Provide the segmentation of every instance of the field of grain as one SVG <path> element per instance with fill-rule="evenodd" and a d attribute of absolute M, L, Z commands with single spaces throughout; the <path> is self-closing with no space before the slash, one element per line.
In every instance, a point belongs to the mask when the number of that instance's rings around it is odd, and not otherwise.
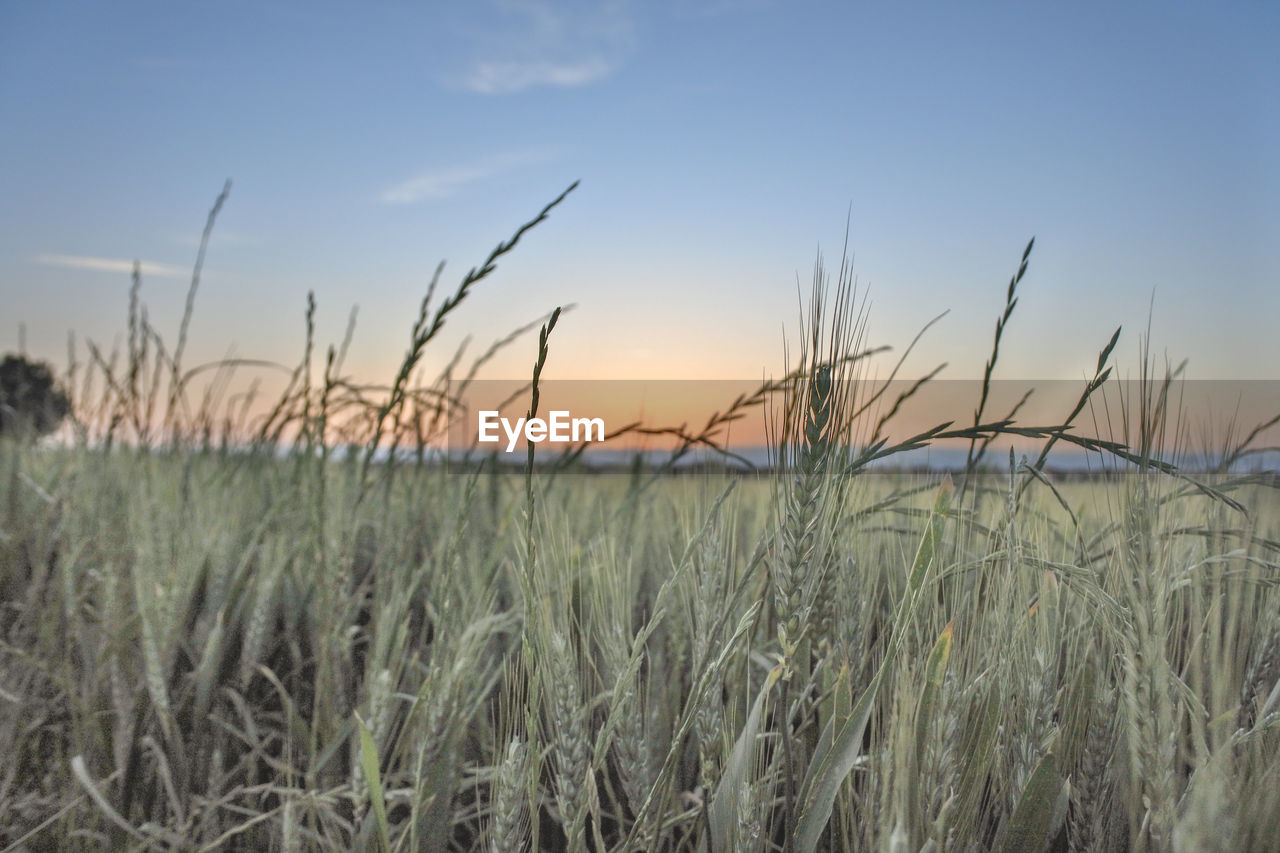
<path fill-rule="evenodd" d="M 1166 377 L 1145 368 L 1119 441 L 1091 444 L 1115 476 L 1059 483 L 1036 462 L 977 455 L 987 439 L 1011 434 L 1043 445 L 1075 440 L 1061 429 L 1025 429 L 978 406 L 971 423 L 893 440 L 862 404 L 875 391 L 858 376 L 863 330 L 843 273 L 830 291 L 815 287 L 808 339 L 792 373 L 751 400 L 725 401 L 725 412 L 770 410 L 778 465 L 757 475 L 636 470 L 596 475 L 529 462 L 522 473 L 436 463 L 412 450 L 432 398 L 412 378 L 431 336 L 515 238 L 438 303 L 425 300 L 402 370 L 376 399 L 358 393 L 308 347 L 294 385 L 244 442 L 226 442 L 208 409 L 186 405 L 181 340 L 170 354 L 139 323 L 119 364 L 102 357 L 85 367 L 76 401 L 81 433 L 60 445 L 0 444 L 0 850 L 221 850 L 972 851 L 1271 850 L 1280 836 L 1280 565 L 1280 509 L 1273 476 L 1221 469 L 1191 475 L 1170 465 L 1160 435 L 1175 420 Z M 973 440 L 974 462 L 959 476 L 867 474 L 870 457 L 950 436 Z M 1113 337 L 1080 401 L 1106 394 Z M 542 328 L 532 383 L 554 351 L 555 313 Z M 995 337 L 1012 313 L 1024 254 Z M 1224 464 L 1239 458 L 1248 442 L 1224 449 Z"/>

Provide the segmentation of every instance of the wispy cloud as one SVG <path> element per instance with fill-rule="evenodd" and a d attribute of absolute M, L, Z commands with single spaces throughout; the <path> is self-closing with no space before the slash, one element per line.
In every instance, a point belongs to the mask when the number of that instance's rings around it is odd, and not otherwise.
<path fill-rule="evenodd" d="M 569 88 L 584 86 L 607 76 L 615 70 L 616 65 L 600 59 L 589 59 L 573 63 L 558 63 L 549 61 L 529 62 L 479 62 L 464 81 L 464 86 L 474 92 L 487 95 L 508 94 L 539 86 L 550 86 Z"/>
<path fill-rule="evenodd" d="M 131 274 L 134 267 L 134 261 L 130 260 L 95 257 L 54 254 L 41 254 L 35 257 L 36 262 L 43 265 L 103 272 Z M 142 261 L 140 265 L 143 276 L 164 277 L 188 277 L 192 274 L 189 269 L 168 264 L 146 261 Z"/>
<path fill-rule="evenodd" d="M 538 87 L 572 88 L 585 86 L 607 78 L 617 70 L 631 47 L 634 29 L 628 0 L 556 0 L 497 0 L 498 15 L 493 24 L 475 35 L 477 46 L 474 59 L 457 80 L 463 89 L 485 95 L 511 94 Z"/>
<path fill-rule="evenodd" d="M 449 196 L 465 185 L 482 180 L 528 165 L 549 159 L 549 154 L 539 151 L 527 151 L 499 155 L 475 162 L 423 172 L 384 191 L 380 196 L 380 201 L 389 204 L 407 204 L 430 198 L 439 198 Z"/>

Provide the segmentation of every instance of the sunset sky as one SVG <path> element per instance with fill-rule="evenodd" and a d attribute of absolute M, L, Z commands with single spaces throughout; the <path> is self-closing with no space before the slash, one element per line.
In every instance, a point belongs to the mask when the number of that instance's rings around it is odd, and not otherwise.
<path fill-rule="evenodd" d="M 340 341 L 353 304 L 360 310 L 347 371 L 370 382 L 390 380 L 434 266 L 446 259 L 442 292 L 575 179 L 582 185 L 504 261 L 452 318 L 428 364 L 442 366 L 465 335 L 474 335 L 471 353 L 559 305 L 577 303 L 554 330 L 549 378 L 754 378 L 781 370 L 784 338 L 798 330 L 797 280 L 806 294 L 818 250 L 836 268 L 846 235 L 869 311 L 867 342 L 901 349 L 928 320 L 948 308 L 906 367 L 915 376 L 945 360 L 950 379 L 980 376 L 1006 285 L 1030 236 L 1037 242 L 1001 357 L 1004 378 L 1080 379 L 1117 325 L 1125 325 L 1116 360 L 1131 375 L 1150 310 L 1154 352 L 1189 363 L 1192 378 L 1280 378 L 1280 50 L 1276 4 L 826 4 L 731 0 L 679 2 L 273 3 L 54 2 L 0 4 L 0 351 L 16 350 L 23 322 L 28 353 L 65 366 L 68 331 L 108 348 L 124 334 L 131 261 L 141 259 L 151 323 L 173 340 L 205 215 L 227 177 L 234 184 L 213 236 L 191 333 L 189 363 L 235 354 L 295 364 L 302 354 L 306 292 L 317 294 L 320 344 Z M 489 378 L 527 377 L 537 338 L 525 338 L 488 366 Z"/>

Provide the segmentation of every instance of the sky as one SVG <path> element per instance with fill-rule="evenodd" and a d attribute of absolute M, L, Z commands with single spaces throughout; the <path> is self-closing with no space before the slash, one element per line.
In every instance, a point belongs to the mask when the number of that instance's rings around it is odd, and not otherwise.
<path fill-rule="evenodd" d="M 1148 324 L 1152 351 L 1201 379 L 1280 379 L 1280 97 L 1280 12 L 1275 4 L 782 3 L 757 0 L 418 3 L 154 2 L 72 3 L 0 4 L 0 346 L 66 366 L 68 333 L 108 349 L 125 334 L 131 263 L 140 259 L 150 322 L 173 342 L 206 214 L 227 178 L 233 185 L 213 232 L 190 332 L 188 364 L 234 355 L 296 364 L 303 353 L 306 294 L 315 292 L 319 345 L 340 342 L 354 306 L 359 315 L 345 370 L 369 383 L 392 378 L 428 281 L 443 259 L 442 294 L 574 180 L 581 185 L 474 289 L 425 358 L 441 368 L 468 335 L 471 354 L 556 307 L 573 304 L 553 333 L 546 377 L 556 379 L 743 379 L 779 374 L 820 254 L 831 271 L 848 251 L 867 310 L 866 343 L 902 350 L 928 321 L 947 310 L 908 358 L 904 374 L 919 376 L 945 361 L 944 378 L 980 377 L 1009 279 L 1029 238 L 1037 238 L 996 374 L 1007 379 L 1080 379 L 1091 374 L 1099 351 L 1122 324 L 1116 364 L 1132 376 Z M 528 377 L 537 341 L 525 336 L 486 366 L 488 378 Z"/>

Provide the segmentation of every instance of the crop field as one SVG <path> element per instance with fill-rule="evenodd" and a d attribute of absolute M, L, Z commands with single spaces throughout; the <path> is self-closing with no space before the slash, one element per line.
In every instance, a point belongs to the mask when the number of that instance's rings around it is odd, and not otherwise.
<path fill-rule="evenodd" d="M 334 348 L 322 359 L 313 340 L 280 403 L 251 423 L 225 424 L 208 396 L 199 404 L 181 364 L 186 319 L 171 349 L 147 326 L 134 289 L 127 349 L 116 359 L 97 353 L 73 373 L 74 435 L 58 444 L 0 443 L 0 850 L 493 851 L 1274 851 L 1280 832 L 1280 507 L 1274 474 L 1239 466 L 1265 430 L 1241 433 L 1206 471 L 1178 467 L 1177 376 L 1144 364 L 1109 440 L 1083 438 L 1064 428 L 1111 391 L 1112 338 L 1061 427 L 1028 427 L 987 409 L 983 382 L 975 410 L 911 437 L 892 433 L 893 403 L 862 375 L 864 327 L 843 269 L 833 287 L 819 271 L 796 369 L 753 397 L 728 401 L 702 434 L 672 433 L 679 451 L 717 444 L 717 425 L 744 414 L 771 418 L 775 465 L 758 473 L 643 467 L 597 474 L 530 449 L 523 468 L 443 463 L 424 452 L 423 424 L 446 385 L 420 383 L 416 370 L 437 329 L 552 202 L 447 296 L 425 299 L 400 373 L 376 393 L 345 380 Z M 869 468 L 871 460 L 946 439 L 968 442 L 970 463 L 950 475 Z M 1057 477 L 1036 451 L 1071 442 L 1098 457 L 1095 477 Z M 556 356 L 553 312 L 532 355 L 530 412 L 537 413 L 540 371 Z M 990 379 L 1031 246 L 1009 285 L 986 375 Z M 1011 435 L 1034 449 L 1017 462 L 986 446 Z"/>

